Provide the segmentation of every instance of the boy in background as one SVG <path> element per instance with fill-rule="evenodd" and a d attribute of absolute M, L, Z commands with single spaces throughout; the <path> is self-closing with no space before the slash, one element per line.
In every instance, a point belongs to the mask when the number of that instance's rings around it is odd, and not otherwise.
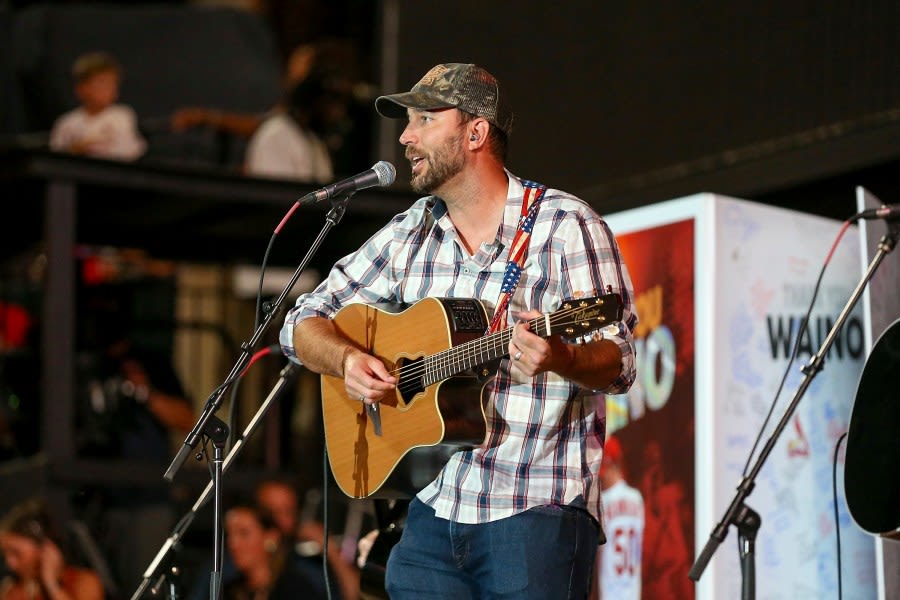
<path fill-rule="evenodd" d="M 74 91 L 81 105 L 57 118 L 51 130 L 49 143 L 51 150 L 113 160 L 132 161 L 141 157 L 146 149 L 146 142 L 138 131 L 136 112 L 129 106 L 117 103 L 122 72 L 122 68 L 115 58 L 105 52 L 91 52 L 79 56 L 73 64 Z"/>

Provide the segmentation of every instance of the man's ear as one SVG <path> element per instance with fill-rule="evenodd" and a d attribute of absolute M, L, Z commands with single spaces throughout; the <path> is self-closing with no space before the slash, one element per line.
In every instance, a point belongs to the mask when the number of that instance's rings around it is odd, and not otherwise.
<path fill-rule="evenodd" d="M 490 127 L 490 125 L 486 119 L 480 118 L 470 121 L 470 129 L 469 142 L 482 142 L 487 139 Z"/>

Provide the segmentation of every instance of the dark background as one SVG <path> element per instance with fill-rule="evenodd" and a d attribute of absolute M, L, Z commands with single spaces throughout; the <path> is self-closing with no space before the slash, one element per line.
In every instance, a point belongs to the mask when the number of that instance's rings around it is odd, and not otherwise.
<path fill-rule="evenodd" d="M 398 87 L 406 89 L 433 63 L 447 61 L 480 62 L 507 84 L 518 116 L 509 161 L 514 172 L 575 192 L 607 212 L 700 192 L 712 192 L 768 202 L 843 219 L 855 213 L 854 185 L 868 185 L 885 201 L 897 201 L 897 161 L 900 156 L 900 5 L 891 1 L 834 2 L 796 1 L 661 3 L 645 0 L 624 3 L 590 2 L 491 4 L 462 0 L 450 10 L 439 10 L 429 3 L 398 2 Z"/>
<path fill-rule="evenodd" d="M 369 101 L 373 95 L 409 88 L 431 65 L 447 61 L 477 62 L 495 73 L 506 86 L 517 114 L 509 164 L 515 173 L 578 193 L 606 213 L 703 191 L 757 200 L 841 219 L 855 212 L 854 187 L 863 184 L 885 202 L 896 202 L 898 187 L 894 173 L 900 160 L 900 6 L 888 0 L 849 2 L 704 2 L 666 6 L 644 0 L 620 5 L 579 0 L 553 5 L 538 2 L 492 3 L 463 0 L 449 6 L 400 0 L 375 2 L 267 1 L 255 12 L 203 3 L 150 3 L 12 2 L 0 7 L 0 134 L 32 134 L 47 130 L 54 117 L 74 103 L 67 71 L 76 53 L 102 45 L 120 56 L 126 70 L 121 99 L 135 106 L 151 139 L 149 158 L 157 162 L 235 167 L 244 149 L 240 141 L 215 139 L 208 131 L 173 137 L 165 128 L 167 116 L 178 106 L 205 104 L 227 109 L 266 110 L 277 96 L 280 65 L 295 43 L 331 37 L 347 41 L 353 55 L 347 64 L 370 87 L 363 99 L 371 119 L 370 149 L 353 166 L 362 170 L 381 158 L 398 166 L 397 190 L 404 190 L 408 171 L 397 144 L 398 122 L 377 120 Z"/>
<path fill-rule="evenodd" d="M 36 469 L 1 479 L 5 503 L 40 487 L 58 501 L 87 481 L 136 479 L 152 488 L 164 485 L 156 468 L 142 473 L 131 466 L 76 462 L 73 449 L 75 348 L 82 301 L 76 298 L 78 273 L 72 249 L 83 244 L 137 247 L 169 260 L 231 265 L 261 262 L 275 227 L 295 200 L 313 188 L 303 183 L 249 179 L 239 172 L 245 141 L 203 129 L 175 135 L 167 126 L 171 111 L 188 104 L 255 112 L 268 110 L 278 96 L 282 63 L 294 44 L 328 38 L 340 40 L 347 49 L 347 66 L 362 82 L 360 157 L 336 176 L 349 176 L 385 159 L 397 166 L 397 181 L 389 188 L 360 192 L 312 265 L 322 272 L 414 199 L 406 184 L 409 172 L 397 141 L 401 122 L 377 119 L 371 104 L 376 94 L 406 90 L 438 62 L 477 62 L 502 80 L 517 114 L 508 164 L 515 174 L 576 193 L 606 214 L 701 192 L 723 194 L 843 220 L 856 213 L 854 187 L 864 185 L 886 204 L 900 202 L 900 4 L 891 0 L 777 2 L 773 0 L 661 4 L 645 0 L 617 4 L 575 0 L 565 3 L 458 1 L 451 4 L 408 1 L 259 0 L 256 11 L 210 2 L 0 2 L 0 259 L 0 300 L 20 302 L 34 311 L 34 338 L 26 349 L 0 352 L 0 382 L 6 402 L 10 383 L 19 391 L 25 454 L 42 453 Z M 68 70 L 78 53 L 101 48 L 117 54 L 125 69 L 121 100 L 135 107 L 150 145 L 147 157 L 131 165 L 47 153 L 46 136 L 54 118 L 75 105 Z M 328 205 L 299 209 L 272 248 L 269 264 L 296 267 L 322 226 Z M 300 471 L 313 482 L 322 476 L 320 455 L 298 463 L 265 462 L 266 468 Z M 39 260 L 46 260 L 46 278 L 35 281 L 28 273 Z M 194 488 L 179 498 L 187 508 L 197 494 Z M 201 489 L 209 478 L 200 470 L 196 479 Z"/>

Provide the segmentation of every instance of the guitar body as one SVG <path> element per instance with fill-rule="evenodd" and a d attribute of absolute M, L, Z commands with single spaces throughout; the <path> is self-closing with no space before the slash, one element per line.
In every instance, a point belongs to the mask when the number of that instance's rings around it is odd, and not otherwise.
<path fill-rule="evenodd" d="M 323 416 L 326 444 L 331 470 L 340 489 L 350 497 L 408 497 L 430 482 L 452 453 L 461 448 L 480 444 L 487 433 L 482 398 L 483 380 L 473 373 L 452 376 L 432 384 L 423 383 L 424 358 L 483 336 L 489 322 L 483 304 L 473 299 L 425 298 L 399 313 L 363 304 L 347 305 L 336 314 L 334 322 L 338 330 L 362 349 L 381 359 L 390 371 L 400 372 L 400 381 L 394 395 L 377 404 L 381 433 L 377 434 L 373 416 L 357 398 L 347 398 L 343 378 L 321 375 Z"/>

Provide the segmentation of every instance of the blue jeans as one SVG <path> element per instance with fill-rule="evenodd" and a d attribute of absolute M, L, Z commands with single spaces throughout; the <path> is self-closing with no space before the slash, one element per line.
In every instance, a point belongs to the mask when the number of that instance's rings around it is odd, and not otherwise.
<path fill-rule="evenodd" d="M 433 509 L 416 499 L 410 503 L 402 537 L 392 550 L 387 563 L 386 588 L 391 600 L 435 598 L 484 600 L 499 599 L 558 600 L 587 598 L 598 544 L 598 527 L 595 520 L 584 510 L 550 505 L 536 507 L 508 518 L 482 524 L 464 524 L 436 518 Z"/>

